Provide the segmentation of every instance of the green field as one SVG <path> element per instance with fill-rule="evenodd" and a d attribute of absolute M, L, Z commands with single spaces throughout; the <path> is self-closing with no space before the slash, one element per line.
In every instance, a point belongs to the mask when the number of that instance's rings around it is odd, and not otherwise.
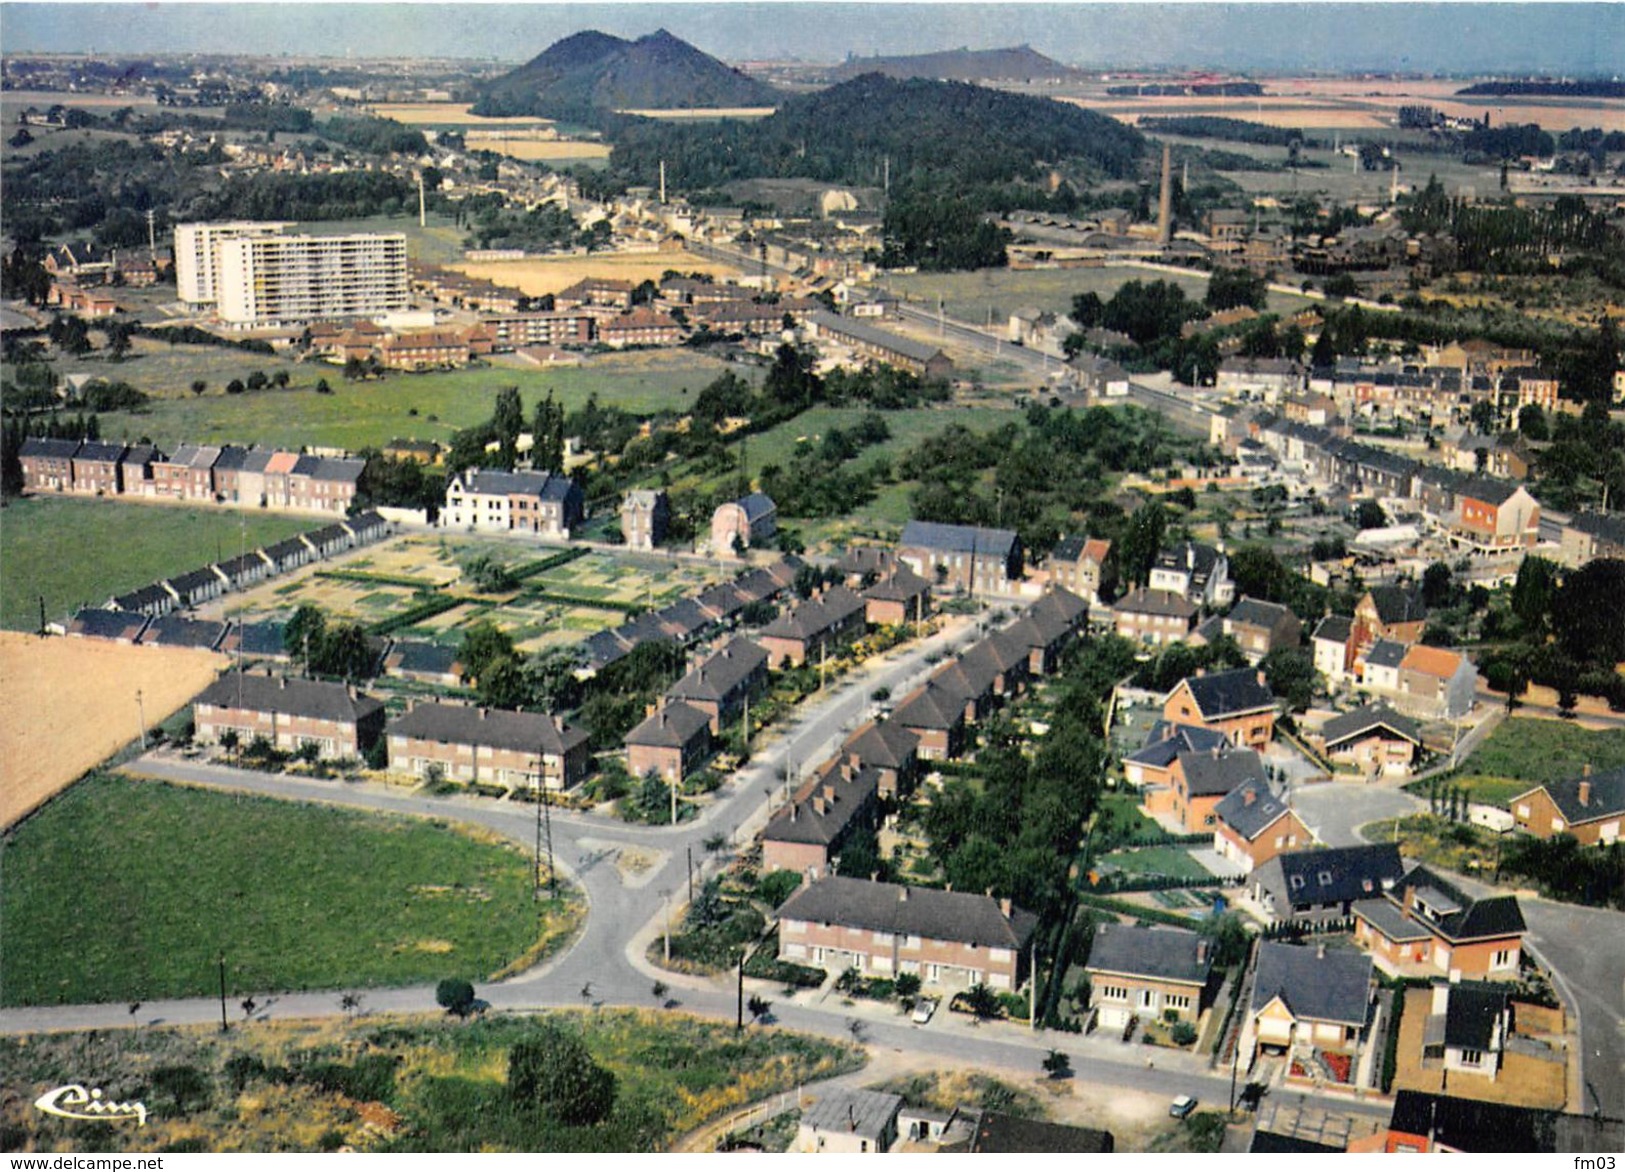
<path fill-rule="evenodd" d="M 1110 868 L 1129 875 L 1158 875 L 1183 879 L 1196 879 L 1209 877 L 1210 873 L 1192 858 L 1187 849 L 1176 847 L 1144 847 L 1119 850 L 1098 859 L 1097 868 L 1104 870 Z"/>
<path fill-rule="evenodd" d="M 1599 771 L 1625 765 L 1625 729 L 1594 731 L 1561 721 L 1513 717 L 1497 727 L 1463 764 L 1459 776 L 1444 784 L 1469 788 L 1473 800 L 1503 805 L 1511 798 L 1537 784 L 1579 776 L 1586 764 Z M 1426 782 L 1414 784 L 1413 792 L 1426 793 Z"/>
<path fill-rule="evenodd" d="M 25 498 L 11 501 L 0 516 L 0 626 L 33 631 L 39 624 L 39 596 L 44 595 L 47 620 L 60 621 L 83 605 L 100 606 L 114 593 L 124 593 L 238 554 L 245 531 L 248 550 L 320 527 L 320 519 L 244 513 L 220 508 L 189 507 L 95 499 Z"/>
<path fill-rule="evenodd" d="M 5 979 L 0 1001 L 7 1005 L 122 1001 L 209 995 L 218 990 L 218 956 L 225 953 L 229 985 L 243 995 L 275 991 L 396 985 L 455 976 L 484 980 L 524 954 L 536 939 L 537 915 L 526 854 L 494 839 L 479 839 L 436 823 L 189 789 L 99 774 L 78 784 L 17 828 L 4 845 L 4 890 L 0 894 L 0 919 L 5 925 Z"/>
<path fill-rule="evenodd" d="M 139 412 L 102 415 L 101 431 L 105 439 L 132 441 L 144 436 L 169 450 L 181 442 L 259 444 L 295 449 L 305 446 L 331 446 L 357 450 L 399 437 L 449 441 L 454 431 L 489 419 L 499 389 L 519 386 L 527 417 L 549 390 L 568 409 L 580 408 L 595 391 L 601 404 L 643 414 L 664 410 L 685 411 L 693 396 L 727 367 L 720 360 L 690 352 L 605 356 L 580 367 L 543 370 L 526 367 L 495 367 L 417 374 L 395 373 L 380 381 L 346 383 L 339 368 L 320 363 L 292 364 L 266 357 L 214 348 L 176 347 L 176 355 L 156 354 L 105 368 L 140 388 L 165 389 L 173 396 L 152 402 Z M 226 396 L 223 383 L 261 368 L 268 374 L 279 368 L 290 369 L 290 388 Z M 193 378 L 203 378 L 212 389 L 197 397 L 186 391 Z M 324 377 L 334 393 L 316 394 L 313 387 Z M 154 362 L 152 379 L 143 374 L 143 362 Z"/>
<path fill-rule="evenodd" d="M 1206 293 L 1207 281 L 1204 275 L 1170 274 L 1153 268 L 1129 267 L 1034 270 L 987 269 L 970 272 L 917 274 L 886 277 L 887 288 L 913 302 L 933 308 L 943 299 L 949 316 L 986 327 L 990 314 L 995 331 L 1005 331 L 1010 313 L 1026 306 L 1061 313 L 1069 312 L 1074 295 L 1094 291 L 1107 301 L 1121 286 L 1132 280 L 1166 280 L 1175 283 L 1190 297 L 1201 299 Z M 1307 298 L 1271 293 L 1270 309 L 1289 313 L 1312 303 Z"/>

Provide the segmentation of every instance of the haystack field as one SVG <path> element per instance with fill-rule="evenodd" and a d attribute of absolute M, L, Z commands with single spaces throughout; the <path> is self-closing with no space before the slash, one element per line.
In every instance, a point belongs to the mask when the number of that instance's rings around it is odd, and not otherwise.
<path fill-rule="evenodd" d="M 530 297 L 556 293 L 583 279 L 590 277 L 628 280 L 636 284 L 646 279 L 659 280 L 665 271 L 704 272 L 720 276 L 736 275 L 739 269 L 726 264 L 702 258 L 683 250 L 640 253 L 614 253 L 457 264 L 449 267 L 469 275 L 520 289 Z"/>
<path fill-rule="evenodd" d="M 227 657 L 194 649 L 128 646 L 100 640 L 37 636 L 0 630 L 0 827 L 11 825 L 138 735 L 141 709 L 150 728 L 173 714 L 214 679 L 218 669 L 228 663 Z"/>

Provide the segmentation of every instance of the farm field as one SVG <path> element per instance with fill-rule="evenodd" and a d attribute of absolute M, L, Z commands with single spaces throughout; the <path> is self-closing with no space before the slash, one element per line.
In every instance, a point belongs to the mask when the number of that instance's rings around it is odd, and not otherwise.
<path fill-rule="evenodd" d="M 603 160 L 609 157 L 611 148 L 607 143 L 565 139 L 537 139 L 513 137 L 501 132 L 484 133 L 471 131 L 465 137 L 470 150 L 487 150 L 516 159 L 529 161 L 580 160 Z"/>
<path fill-rule="evenodd" d="M 544 118 L 524 116 L 506 117 L 485 117 L 472 114 L 468 103 L 446 102 L 422 102 L 418 103 L 389 103 L 375 104 L 369 107 L 371 114 L 415 126 L 495 126 L 540 127 L 553 125 L 552 121 Z"/>
<path fill-rule="evenodd" d="M 138 412 L 109 413 L 100 418 L 105 439 L 132 441 L 144 435 L 168 450 L 181 442 L 259 444 L 295 449 L 306 446 L 342 447 L 354 451 L 399 437 L 449 441 L 456 430 L 488 420 L 498 391 L 507 386 L 519 386 L 527 412 L 550 390 L 567 410 L 579 409 L 595 391 L 601 403 L 639 414 L 686 409 L 687 394 L 695 393 L 729 366 L 717 359 L 687 351 L 591 356 L 581 366 L 543 370 L 503 366 L 417 374 L 393 373 L 381 380 L 346 383 L 339 368 L 324 364 L 294 365 L 289 390 L 268 390 L 229 396 L 217 392 L 152 401 Z M 273 368 L 259 356 L 244 354 L 242 371 Z M 316 394 L 316 379 L 326 377 L 333 394 Z M 124 377 L 142 387 L 137 362 Z M 170 376 L 186 386 L 184 373 Z"/>
<path fill-rule="evenodd" d="M 863 1053 L 852 1046 L 777 1029 L 752 1029 L 740 1036 L 730 1026 L 665 1011 L 603 1010 L 456 1022 L 432 1015 L 367 1016 L 358 1021 L 236 1023 L 228 1036 L 204 1027 L 165 1027 L 0 1039 L 0 1062 L 21 1091 L 0 1104 L 0 1121 L 18 1151 L 71 1151 L 92 1139 L 97 1151 L 166 1151 L 190 1143 L 198 1150 L 264 1152 L 336 1150 L 454 1152 L 661 1151 L 689 1131 L 751 1103 L 864 1065 Z M 537 1035 L 543 1021 L 579 1034 L 593 1058 L 616 1078 L 615 1106 L 607 1119 L 593 1126 L 562 1127 L 544 1110 L 518 1107 L 506 1092 L 507 1055 L 514 1043 Z M 145 1127 L 102 1127 L 89 1132 L 31 1109 L 35 1097 L 45 1090 L 76 1079 L 131 1099 L 145 1093 L 151 1114 Z M 188 1090 L 184 1110 L 176 1101 L 179 1084 Z"/>
<path fill-rule="evenodd" d="M 0 787 L 0 827 L 9 826 L 139 735 L 142 716 L 153 727 L 182 707 L 213 680 L 227 658 L 206 651 L 182 648 L 133 647 L 97 640 L 46 638 L 0 630 L 0 739 L 4 785 Z M 8 971 L 20 953 L 12 950 L 8 939 Z"/>
<path fill-rule="evenodd" d="M 10 502 L 0 523 L 0 627 L 32 632 L 39 624 L 39 597 L 44 595 L 47 620 L 63 621 L 82 605 L 100 606 L 114 593 L 123 593 L 237 554 L 245 536 L 249 550 L 322 526 L 322 518 L 259 514 L 226 509 L 100 499 L 29 497 Z"/>
<path fill-rule="evenodd" d="M 436 980 L 450 973 L 485 980 L 527 954 L 538 939 L 529 860 L 524 851 L 492 835 L 449 828 L 443 824 L 187 788 L 99 773 L 69 790 L 17 829 L 5 848 L 6 884 L 0 898 L 7 934 L 6 1005 L 124 1001 L 207 995 L 218 990 L 217 956 L 225 953 L 228 985 L 240 996 L 285 990 L 358 988 Z M 543 916 L 544 932 L 555 945 L 566 937 L 582 910 L 567 894 Z"/>
<path fill-rule="evenodd" d="M 689 121 L 721 119 L 725 118 L 750 120 L 769 116 L 775 112 L 775 106 L 761 107 L 736 107 L 661 109 L 628 109 L 617 111 L 622 114 L 668 121 Z"/>
<path fill-rule="evenodd" d="M 1625 730 L 1592 731 L 1559 721 L 1513 717 L 1498 726 L 1463 764 L 1458 775 L 1445 784 L 1468 788 L 1474 801 L 1503 805 L 1512 797 L 1539 784 L 1578 776 L 1588 763 L 1596 772 L 1625 765 Z M 1416 783 L 1416 792 L 1426 794 L 1425 783 Z"/>
<path fill-rule="evenodd" d="M 992 329 L 1003 334 L 1012 311 L 1029 306 L 1061 313 L 1070 312 L 1073 296 L 1094 291 L 1107 301 L 1127 281 L 1168 280 L 1178 285 L 1188 296 L 1199 299 L 1207 293 L 1206 276 L 1177 274 L 1135 266 L 1116 266 L 1108 268 L 1033 270 L 987 269 L 961 273 L 892 275 L 886 279 L 886 286 L 894 293 L 916 303 L 933 307 L 944 300 L 949 316 L 986 327 L 991 313 Z M 1311 304 L 1309 299 L 1271 292 L 1269 305 L 1276 312 L 1290 312 Z"/>
<path fill-rule="evenodd" d="M 453 264 L 449 266 L 468 275 L 519 289 L 531 296 L 556 293 L 581 280 L 590 277 L 627 280 L 635 284 L 647 279 L 658 281 L 667 270 L 675 270 L 685 273 L 702 272 L 724 277 L 738 275 L 738 267 L 680 251 L 624 253 L 610 252 L 552 257 L 530 257 L 515 261 L 485 261 Z"/>

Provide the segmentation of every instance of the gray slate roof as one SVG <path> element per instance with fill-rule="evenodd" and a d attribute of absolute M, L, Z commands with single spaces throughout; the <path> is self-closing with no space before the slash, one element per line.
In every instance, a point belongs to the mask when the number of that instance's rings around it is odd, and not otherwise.
<path fill-rule="evenodd" d="M 763 832 L 763 840 L 812 844 L 831 845 L 844 835 L 855 817 L 872 803 L 879 789 L 880 775 L 878 770 L 871 768 L 856 770 L 851 778 L 843 777 L 838 761 L 817 775 L 796 800 L 776 811 Z M 825 794 L 826 785 L 833 789 L 833 797 Z"/>
<path fill-rule="evenodd" d="M 173 597 L 161 585 L 152 584 L 131 592 L 113 597 L 112 601 L 116 609 L 135 611 L 140 611 L 154 604 L 165 607 L 173 606 L 174 602 Z"/>
<path fill-rule="evenodd" d="M 626 735 L 625 744 L 667 748 L 681 748 L 703 732 L 708 734 L 710 718 L 708 714 L 683 702 L 678 701 L 666 704 L 635 727 Z"/>
<path fill-rule="evenodd" d="M 1270 790 L 1267 781 L 1256 776 L 1244 780 L 1227 794 L 1216 806 L 1214 812 L 1215 818 L 1229 826 L 1249 842 L 1290 811 L 1290 807 Z"/>
<path fill-rule="evenodd" d="M 456 673 L 461 666 L 457 648 L 424 641 L 403 640 L 396 643 L 390 651 L 386 660 L 386 666 L 392 671 L 443 675 Z"/>
<path fill-rule="evenodd" d="M 1187 677 L 1183 682 L 1188 688 L 1203 717 L 1208 720 L 1274 707 L 1275 698 L 1256 670 L 1251 668 L 1240 668 L 1231 670 Z"/>
<path fill-rule="evenodd" d="M 33 457 L 51 459 L 72 459 L 82 444 L 77 440 L 50 439 L 35 437 L 29 437 L 23 441 L 18 450 L 20 457 Z"/>
<path fill-rule="evenodd" d="M 863 764 L 891 769 L 903 768 L 917 752 L 920 738 L 894 720 L 871 721 L 854 732 L 842 746 L 845 751 L 856 755 Z"/>
<path fill-rule="evenodd" d="M 1330 615 L 1323 618 L 1316 627 L 1312 637 L 1316 641 L 1324 640 L 1346 645 L 1353 631 L 1353 620 L 1350 616 Z"/>
<path fill-rule="evenodd" d="M 229 629 L 225 622 L 191 619 L 172 613 L 153 619 L 140 637 L 140 644 L 215 650 L 219 648 Z"/>
<path fill-rule="evenodd" d="M 124 444 L 98 441 L 85 441 L 73 456 L 75 461 L 117 463 L 124 454 L 125 448 Z"/>
<path fill-rule="evenodd" d="M 383 703 L 364 693 L 353 694 L 344 684 L 245 673 L 240 677 L 234 672 L 224 675 L 199 694 L 194 703 L 229 709 L 236 709 L 240 688 L 244 708 L 251 711 L 272 712 L 346 723 L 363 719 L 383 710 Z"/>
<path fill-rule="evenodd" d="M 1180 754 L 1186 752 L 1209 753 L 1215 748 L 1228 749 L 1231 742 L 1226 734 L 1200 726 L 1174 723 L 1158 720 L 1151 727 L 1142 748 L 1126 756 L 1124 760 L 1161 769 L 1166 768 L 1174 762 Z"/>
<path fill-rule="evenodd" d="M 1398 668 L 1408 650 L 1407 645 L 1394 640 L 1378 639 L 1367 653 L 1366 662 L 1368 666 Z"/>
<path fill-rule="evenodd" d="M 764 493 L 754 492 L 742 497 L 734 502 L 740 506 L 745 514 L 748 522 L 752 523 L 766 516 L 776 513 L 776 506 L 774 501 Z"/>
<path fill-rule="evenodd" d="M 1251 779 L 1263 782 L 1266 778 L 1262 761 L 1256 751 L 1248 749 L 1217 755 L 1213 753 L 1181 753 L 1178 759 L 1185 777 L 1187 790 L 1192 797 L 1229 794 L 1244 781 Z"/>
<path fill-rule="evenodd" d="M 1188 620 L 1197 613 L 1197 608 L 1184 595 L 1174 591 L 1138 587 L 1115 602 L 1113 609 L 1121 613 L 1144 614 L 1182 618 Z"/>
<path fill-rule="evenodd" d="M 1496 1023 L 1507 1010 L 1508 995 L 1505 988 L 1485 982 L 1463 982 L 1450 986 L 1445 1016 L 1444 1043 L 1449 1047 L 1485 1051 L 1490 1049 L 1494 1038 Z"/>
<path fill-rule="evenodd" d="M 1114 923 L 1101 926 L 1096 932 L 1086 967 L 1088 971 L 1127 975 L 1200 985 L 1205 984 L 1212 969 L 1212 959 L 1204 939 L 1196 933 L 1179 929 Z"/>
<path fill-rule="evenodd" d="M 754 673 L 766 667 L 767 652 L 746 638 L 738 637 L 690 671 L 667 690 L 666 697 L 676 700 L 701 700 L 720 701 Z"/>
<path fill-rule="evenodd" d="M 476 745 L 522 752 L 561 756 L 582 746 L 588 741 L 588 734 L 578 728 L 557 722 L 551 715 L 446 704 L 419 704 L 388 725 L 388 734 L 452 745 Z"/>
<path fill-rule="evenodd" d="M 1017 536 L 1013 531 L 911 520 L 905 526 L 899 542 L 900 548 L 917 547 L 939 551 L 971 553 L 982 556 L 1007 558 L 1017 546 Z"/>
<path fill-rule="evenodd" d="M 1404 870 L 1396 844 L 1386 843 L 1282 854 L 1266 863 L 1266 871 L 1278 870 L 1293 907 L 1351 902 L 1383 896 L 1385 880 L 1391 885 L 1402 878 Z"/>
<path fill-rule="evenodd" d="M 1396 586 L 1376 586 L 1369 589 L 1379 619 L 1385 624 L 1423 620 L 1427 614 L 1426 609 L 1420 597 Z"/>
<path fill-rule="evenodd" d="M 1421 729 L 1415 722 L 1394 712 L 1384 704 L 1373 703 L 1351 712 L 1343 714 L 1326 722 L 1322 729 L 1326 747 L 1329 751 L 1337 744 L 1375 729 L 1385 729 L 1397 736 L 1417 745 L 1421 745 Z"/>
<path fill-rule="evenodd" d="M 777 912 L 779 918 L 831 924 L 953 942 L 1012 949 L 1024 948 L 1036 924 L 1036 917 L 1017 908 L 1007 920 L 994 899 L 984 895 L 913 887 L 833 876 L 815 882 L 793 894 Z"/>
<path fill-rule="evenodd" d="M 1271 629 L 1284 619 L 1292 617 L 1292 612 L 1288 607 L 1244 596 L 1232 609 L 1226 617 L 1231 624 L 1247 625 Z"/>
<path fill-rule="evenodd" d="M 143 631 L 148 621 L 145 615 L 125 610 L 86 608 L 76 612 L 68 627 L 69 634 L 77 634 L 95 638 L 135 640 Z"/>
<path fill-rule="evenodd" d="M 1570 825 L 1582 823 L 1625 812 L 1625 766 L 1595 773 L 1590 776 L 1573 778 L 1547 783 L 1542 787 L 1551 798 Z M 1589 783 L 1588 800 L 1584 805 L 1580 801 L 1580 788 L 1583 783 Z"/>
<path fill-rule="evenodd" d="M 902 1096 L 878 1091 L 854 1089 L 834 1091 L 821 1096 L 802 1112 L 801 1125 L 821 1131 L 856 1135 L 876 1143 L 890 1128 L 903 1104 Z"/>
<path fill-rule="evenodd" d="M 942 352 L 939 348 L 873 327 L 860 320 L 848 317 L 840 317 L 823 310 L 814 310 L 806 316 L 821 332 L 827 331 L 856 339 L 864 343 L 885 349 L 923 363 Z"/>
<path fill-rule="evenodd" d="M 933 680 L 906 697 L 893 714 L 892 719 L 907 728 L 921 728 L 935 730 L 949 730 L 964 720 L 964 702 Z"/>
<path fill-rule="evenodd" d="M 1296 1018 L 1364 1026 L 1369 1011 L 1373 961 L 1363 953 L 1327 949 L 1322 956 L 1317 948 L 1264 941 L 1259 947 L 1251 1007 L 1255 1013 L 1279 996 Z"/>
<path fill-rule="evenodd" d="M 1390 898 L 1403 906 L 1407 890 L 1415 892 L 1412 915 L 1423 919 L 1453 941 L 1489 938 L 1523 933 L 1527 928 L 1515 895 L 1498 895 L 1475 899 L 1425 866 L 1416 866 L 1401 879 L 1390 894 Z M 1420 904 L 1426 904 L 1440 914 L 1428 915 Z"/>
<path fill-rule="evenodd" d="M 467 469 L 462 474 L 463 484 L 467 492 L 490 495 L 524 495 L 552 501 L 563 500 L 575 485 L 570 478 L 542 472 L 512 472 L 490 469 Z"/>

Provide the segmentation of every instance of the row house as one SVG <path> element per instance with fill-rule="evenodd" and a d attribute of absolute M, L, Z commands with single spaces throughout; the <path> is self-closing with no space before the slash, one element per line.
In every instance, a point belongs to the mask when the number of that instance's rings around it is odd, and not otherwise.
<path fill-rule="evenodd" d="M 556 310 L 566 310 L 589 306 L 609 307 L 625 311 L 632 308 L 633 285 L 629 281 L 614 279 L 588 277 L 554 294 L 554 306 Z"/>
<path fill-rule="evenodd" d="M 1587 512 L 1579 512 L 1561 525 L 1559 560 L 1566 566 L 1577 567 L 1597 558 L 1625 558 L 1625 517 Z"/>
<path fill-rule="evenodd" d="M 121 465 L 127 450 L 124 444 L 86 440 L 72 456 L 72 491 L 100 495 L 116 495 L 122 492 Z"/>
<path fill-rule="evenodd" d="M 584 505 L 580 487 L 569 477 L 542 472 L 510 472 L 488 469 L 467 469 L 452 478 L 446 488 L 446 502 L 442 524 L 449 528 L 528 532 L 566 540 L 583 519 Z"/>
<path fill-rule="evenodd" d="M 807 313 L 807 320 L 815 337 L 826 338 L 850 349 L 862 357 L 910 371 L 923 376 L 941 378 L 951 375 L 955 364 L 940 348 L 879 329 L 849 317 L 842 317 L 820 310 Z"/>
<path fill-rule="evenodd" d="M 1257 664 L 1274 650 L 1298 647 L 1301 636 L 1301 623 L 1290 608 L 1244 596 L 1223 619 L 1223 633 L 1234 639 L 1250 663 Z"/>
<path fill-rule="evenodd" d="M 762 834 L 762 871 L 790 870 L 814 880 L 830 875 L 843 847 L 856 834 L 874 829 L 878 819 L 880 771 L 860 765 L 845 755 L 833 759 L 798 788 L 787 804 L 774 812 Z"/>
<path fill-rule="evenodd" d="M 1008 636 L 1022 641 L 1028 649 L 1028 674 L 1035 677 L 1052 674 L 1058 670 L 1061 653 L 1069 643 L 1081 633 L 1089 618 L 1090 604 L 1076 593 L 1064 588 L 1052 587 L 1022 613 L 1005 631 Z"/>
<path fill-rule="evenodd" d="M 203 568 L 163 580 L 160 584 L 173 595 L 179 608 L 191 608 L 202 605 L 222 595 L 226 586 L 221 577 L 210 568 Z"/>
<path fill-rule="evenodd" d="M 1089 979 L 1091 1008 L 1096 1012 L 1099 1025 L 1108 1030 L 1122 1030 L 1132 1018 L 1179 1021 L 1196 1024 L 1216 993 L 1210 943 L 1201 935 L 1183 929 L 1112 923 L 1101 926 L 1095 933 L 1084 970 Z"/>
<path fill-rule="evenodd" d="M 766 304 L 745 300 L 728 302 L 715 302 L 694 309 L 689 315 L 691 321 L 718 333 L 761 336 L 779 333 L 785 329 L 785 317 L 805 312 L 809 303 L 795 303 Z"/>
<path fill-rule="evenodd" d="M 380 701 L 341 684 L 236 672 L 220 677 L 194 700 L 195 737 L 202 744 L 218 744 L 229 730 L 243 747 L 261 736 L 276 749 L 294 753 L 310 743 L 317 746 L 322 760 L 362 757 L 384 732 L 385 708 Z"/>
<path fill-rule="evenodd" d="M 129 446 L 121 460 L 119 473 L 121 492 L 127 495 L 152 496 L 154 481 L 153 469 L 155 464 L 163 459 L 163 453 L 150 444 L 137 444 Z"/>
<path fill-rule="evenodd" d="M 918 771 L 920 741 L 918 737 L 895 720 L 871 720 L 858 727 L 842 744 L 842 756 L 856 761 L 864 767 L 876 770 L 878 774 L 878 792 L 882 798 L 891 798 L 909 791 Z"/>
<path fill-rule="evenodd" d="M 915 573 L 946 588 L 974 593 L 1010 593 L 1023 573 L 1023 553 L 1020 540 L 1014 531 L 910 520 L 905 526 L 897 547 L 897 558 Z"/>
<path fill-rule="evenodd" d="M 176 598 L 161 584 L 155 583 L 127 593 L 113 596 L 107 601 L 107 608 L 156 618 L 172 612 L 176 605 Z"/>
<path fill-rule="evenodd" d="M 382 366 L 394 370 L 416 371 L 465 366 L 474 353 L 475 343 L 467 334 L 453 331 L 421 331 L 388 335 L 377 347 L 377 356 Z M 480 346 L 489 354 L 491 336 L 481 330 Z"/>
<path fill-rule="evenodd" d="M 1560 834 L 1572 835 L 1581 845 L 1612 845 L 1620 840 L 1622 822 L 1625 818 L 1625 767 L 1595 773 L 1589 763 L 1584 765 L 1580 776 L 1548 782 L 1517 795 L 1508 804 L 1518 829 L 1537 838 L 1548 839 Z"/>
<path fill-rule="evenodd" d="M 593 315 L 583 312 L 554 312 L 548 313 L 508 314 L 482 317 L 481 324 L 491 336 L 495 350 L 506 351 L 532 346 L 573 347 L 582 348 L 590 346 L 597 337 L 596 320 Z"/>
<path fill-rule="evenodd" d="M 844 586 L 835 584 L 778 617 L 758 633 L 758 639 L 767 656 L 769 667 L 799 666 L 815 658 L 822 659 L 833 649 L 861 635 L 865 628 L 867 606 L 865 600 Z"/>
<path fill-rule="evenodd" d="M 1475 476 L 1459 485 L 1455 492 L 1456 515 L 1448 530 L 1452 543 L 1480 552 L 1488 553 L 1530 549 L 1539 541 L 1540 505 L 1522 484 Z"/>
<path fill-rule="evenodd" d="M 332 458 L 305 455 L 299 457 L 288 474 L 286 506 L 290 508 L 306 511 L 345 515 L 353 502 L 365 464 L 364 460 Z"/>
<path fill-rule="evenodd" d="M 1195 625 L 1199 611 L 1182 593 L 1169 590 L 1139 587 L 1120 598 L 1113 606 L 1115 631 L 1121 637 L 1159 647 L 1186 641 Z"/>
<path fill-rule="evenodd" d="M 106 608 L 81 608 L 70 620 L 65 631 L 68 637 L 101 639 L 125 645 L 136 645 L 150 621 L 147 615 L 129 610 Z"/>
<path fill-rule="evenodd" d="M 686 332 L 683 326 L 669 315 L 649 308 L 640 306 L 624 314 L 599 320 L 597 327 L 597 337 L 600 342 L 613 348 L 623 348 L 633 346 L 675 346 L 681 344 Z"/>
<path fill-rule="evenodd" d="M 778 910 L 780 959 L 840 971 L 851 968 L 866 976 L 889 978 L 912 973 L 928 988 L 963 989 L 982 984 L 996 991 L 1016 991 L 1027 977 L 1027 949 L 1037 925 L 1036 916 L 989 896 L 905 886 L 843 877 L 825 877 L 800 889 Z"/>
<path fill-rule="evenodd" d="M 1250 776 L 1223 797 L 1213 808 L 1214 850 L 1219 856 L 1234 864 L 1245 875 L 1283 853 L 1305 849 L 1314 843 L 1314 835 L 1290 805 L 1273 791 L 1265 779 Z"/>
<path fill-rule="evenodd" d="M 866 622 L 876 626 L 900 626 L 910 622 L 919 623 L 933 611 L 930 582 L 905 567 L 899 567 L 861 592 L 866 606 Z"/>
<path fill-rule="evenodd" d="M 1302 389 L 1305 383 L 1306 371 L 1298 362 L 1290 359 L 1231 357 L 1220 362 L 1215 375 L 1215 390 L 1231 394 L 1245 392 L 1264 397 L 1268 402 Z"/>
<path fill-rule="evenodd" d="M 194 619 L 172 613 L 149 621 L 138 641 L 140 645 L 185 648 L 212 651 L 220 651 L 233 627 L 224 622 Z"/>
<path fill-rule="evenodd" d="M 765 688 L 770 654 L 760 646 L 743 637 L 735 638 L 672 685 L 664 694 L 668 701 L 680 701 L 709 714 L 712 735 L 721 735 L 723 725 L 732 723 L 746 708 L 752 696 Z"/>
<path fill-rule="evenodd" d="M 26 490 L 35 493 L 72 491 L 73 486 L 73 460 L 81 445 L 79 440 L 50 439 L 29 437 L 19 447 L 18 452 Z"/>
<path fill-rule="evenodd" d="M 1062 538 L 1053 549 L 1047 562 L 1050 583 L 1094 603 L 1099 601 L 1101 587 L 1107 583 L 1107 565 L 1111 552 L 1111 542 L 1104 539 L 1091 539 L 1084 535 L 1070 535 Z"/>
<path fill-rule="evenodd" d="M 257 550 L 216 563 L 210 567 L 220 578 L 226 590 L 243 590 L 266 579 L 272 572 L 271 562 Z"/>
<path fill-rule="evenodd" d="M 177 499 L 213 502 L 215 498 L 212 470 L 221 453 L 221 448 L 207 445 L 181 444 L 172 456 L 153 462 L 153 490 L 156 495 Z"/>
<path fill-rule="evenodd" d="M 711 715 L 680 700 L 663 704 L 625 736 L 629 771 L 636 777 L 655 776 L 676 787 L 709 756 L 711 751 Z"/>
<path fill-rule="evenodd" d="M 1516 896 L 1498 895 L 1475 899 L 1424 866 L 1416 866 L 1395 883 L 1353 904 L 1355 942 L 1369 951 L 1380 969 L 1392 976 L 1445 975 L 1451 979 L 1472 978 L 1511 980 L 1518 979 L 1523 937 L 1527 930 Z"/>
<path fill-rule="evenodd" d="M 549 715 L 451 704 L 419 703 L 388 725 L 387 734 L 390 771 L 422 778 L 436 771 L 446 780 L 461 783 L 487 783 L 534 790 L 562 791 L 576 787 L 591 771 L 592 758 L 588 733 Z"/>
<path fill-rule="evenodd" d="M 965 704 L 963 700 L 935 682 L 930 680 L 904 697 L 897 706 L 891 719 L 918 739 L 918 755 L 921 760 L 940 760 L 957 758 L 963 750 L 966 734 Z"/>

